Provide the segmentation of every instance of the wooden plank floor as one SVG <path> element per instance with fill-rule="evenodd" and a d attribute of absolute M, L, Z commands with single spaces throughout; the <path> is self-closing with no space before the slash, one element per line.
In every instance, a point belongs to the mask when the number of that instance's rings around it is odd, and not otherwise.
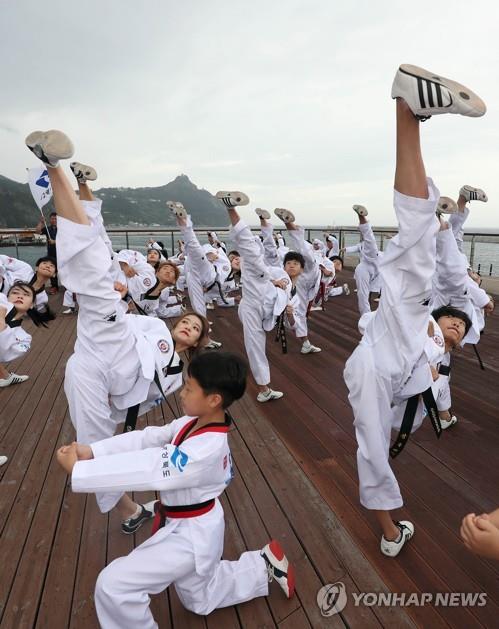
<path fill-rule="evenodd" d="M 205 619 L 183 609 L 173 589 L 152 598 L 153 613 L 161 628 L 352 627 L 491 627 L 499 625 L 499 565 L 470 555 L 457 537 L 461 517 L 470 511 L 481 512 L 499 506 L 499 468 L 497 461 L 499 354 L 499 326 L 497 314 L 490 319 L 479 349 L 487 368 L 481 372 L 473 352 L 467 347 L 454 359 L 452 382 L 454 409 L 460 423 L 437 441 L 428 425 L 420 428 L 394 466 L 406 503 L 400 514 L 414 521 L 417 534 L 398 559 L 391 560 L 380 555 L 378 531 L 370 514 L 359 507 L 352 415 L 342 377 L 343 364 L 358 340 L 355 294 L 330 300 L 326 312 L 314 313 L 310 322 L 311 340 L 324 348 L 321 354 L 301 357 L 297 343 L 291 339 L 289 355 L 283 357 L 270 335 L 268 345 L 273 385 L 285 391 L 284 399 L 262 406 L 255 401 L 256 389 L 250 382 L 246 396 L 232 408 L 236 423 L 229 437 L 237 474 L 222 499 L 226 517 L 225 558 L 234 559 L 244 550 L 262 547 L 271 536 L 280 538 L 297 568 L 297 597 L 287 602 L 273 583 L 269 597 L 215 612 Z M 92 594 L 97 574 L 107 563 L 128 552 L 150 535 L 147 524 L 133 537 L 120 533 L 118 517 L 100 515 L 93 497 L 73 494 L 53 455 L 58 446 L 74 439 L 63 388 L 64 364 L 73 351 L 76 318 L 59 316 L 49 330 L 35 330 L 32 352 L 12 366 L 17 372 L 30 374 L 29 382 L 0 390 L 0 454 L 9 455 L 9 462 L 0 469 L 0 627 L 92 629 L 97 626 Z M 352 594 L 363 592 L 487 592 L 487 604 L 482 607 L 453 607 L 435 606 L 383 607 L 355 606 Z M 340 581 L 344 584 L 350 599 L 342 613 L 328 618 L 322 617 L 315 598 L 322 585 Z M 239 321 L 234 310 L 218 310 L 212 313 L 217 338 L 229 349 L 242 352 Z M 165 406 L 150 412 L 140 425 L 161 425 L 178 413 L 177 400 L 172 400 L 173 411 Z M 151 500 L 153 493 L 141 493 L 136 499 Z"/>

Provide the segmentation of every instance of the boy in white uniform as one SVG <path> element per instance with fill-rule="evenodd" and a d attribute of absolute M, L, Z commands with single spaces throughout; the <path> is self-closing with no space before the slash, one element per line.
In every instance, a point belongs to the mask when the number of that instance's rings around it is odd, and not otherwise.
<path fill-rule="evenodd" d="M 310 343 L 308 336 L 308 331 L 307 318 L 309 306 L 318 292 L 321 280 L 321 271 L 315 257 L 314 253 L 313 246 L 305 240 L 305 232 L 303 228 L 295 224 L 295 217 L 291 211 L 281 208 L 275 209 L 275 214 L 285 223 L 288 233 L 292 250 L 300 253 L 303 257 L 305 265 L 295 283 L 299 300 L 299 305 L 295 312 L 298 316 L 295 328 L 295 333 L 298 340 L 302 342 L 301 353 L 306 354 L 320 353 L 322 349 Z"/>
<path fill-rule="evenodd" d="M 283 393 L 270 388 L 270 369 L 266 353 L 266 333 L 272 330 L 277 324 L 280 341 L 285 344 L 285 335 L 284 326 L 295 327 L 294 313 L 297 303 L 297 296 L 292 294 L 291 278 L 279 263 L 269 265 L 265 260 L 264 244 L 256 240 L 250 229 L 241 219 L 236 209 L 237 205 L 248 205 L 249 199 L 244 193 L 219 191 L 216 196 L 223 201 L 227 208 L 231 224 L 229 236 L 236 247 L 241 259 L 242 291 L 242 298 L 239 305 L 238 315 L 243 327 L 244 343 L 251 371 L 259 390 L 257 400 L 262 403 L 282 398 Z"/>
<path fill-rule="evenodd" d="M 136 419 L 182 385 L 182 362 L 177 354 L 203 343 L 207 330 L 207 322 L 195 314 L 184 316 L 170 332 L 164 322 L 151 317 L 126 316 L 126 307 L 115 287 L 116 260 L 112 259 L 111 243 L 105 231 L 100 210 L 101 202 L 94 199 L 87 185 L 81 183 L 79 200 L 59 164 L 59 160 L 71 157 L 75 149 L 68 137 L 60 131 L 53 130 L 46 132 L 35 131 L 26 138 L 26 144 L 48 167 L 56 207 L 60 210 L 58 225 L 57 250 L 61 282 L 71 291 L 77 294 L 79 308 L 75 352 L 67 362 L 64 385 L 72 421 L 79 440 L 89 443 L 115 434 L 117 424 L 126 419 L 125 430 L 133 430 Z M 107 493 L 96 496 L 99 507 L 104 514 L 116 506 L 123 520 L 121 529 L 126 533 L 133 533 L 153 513 L 142 505 L 138 505 L 123 493 Z"/>
<path fill-rule="evenodd" d="M 358 253 L 359 257 L 359 264 L 355 267 L 354 277 L 356 282 L 358 305 L 359 311 L 361 316 L 367 312 L 371 311 L 369 299 L 370 292 L 378 292 L 379 285 L 378 278 L 379 274 L 378 261 L 378 247 L 370 224 L 366 218 L 368 214 L 367 209 L 363 206 L 354 204 L 353 209 L 357 214 L 359 218 L 359 229 L 361 236 L 361 242 L 354 246 L 346 247 L 343 251 L 346 253 Z"/>
<path fill-rule="evenodd" d="M 403 65 L 396 73 L 391 96 L 396 99 L 397 127 L 397 156 L 395 178 L 394 206 L 399 223 L 399 232 L 389 243 L 380 264 L 383 288 L 378 310 L 364 315 L 358 323 L 364 337 L 347 362 L 344 374 L 355 419 L 354 423 L 358 445 L 357 457 L 361 504 L 374 511 L 382 530 L 381 551 L 388 556 L 396 556 L 414 533 L 414 525 L 407 521 L 393 523 L 390 511 L 403 506 L 399 487 L 389 463 L 389 453 L 395 457 L 404 445 L 412 429 L 422 422 L 423 413 L 422 392 L 435 430 L 439 436 L 441 430 L 436 409 L 428 394 L 444 352 L 451 350 L 461 342 L 469 322 L 465 313 L 455 316 L 442 316 L 437 323 L 430 318 L 429 304 L 436 257 L 436 236 L 440 225 L 434 214 L 440 196 L 431 179 L 427 180 L 420 147 L 419 118 L 447 112 L 479 117 L 485 113 L 485 104 L 465 87 L 416 67 Z M 400 424 L 401 416 L 403 429 L 390 449 L 391 429 Z"/>
<path fill-rule="evenodd" d="M 272 541 L 260 551 L 244 552 L 238 561 L 221 561 L 224 538 L 224 514 L 218 498 L 230 482 L 233 474 L 228 438 L 231 418 L 226 409 L 244 394 L 247 368 L 244 362 L 235 354 L 207 352 L 197 356 L 189 365 L 187 382 L 180 395 L 185 416 L 161 427 L 154 427 L 87 445 L 74 444 L 61 448 L 57 454 L 59 462 L 72 477 L 72 491 L 81 492 L 128 490 L 155 490 L 160 492 L 160 501 L 155 504 L 156 515 L 152 537 L 126 556 L 115 560 L 101 572 L 97 581 L 95 595 L 96 609 L 102 629 L 151 629 L 157 627 L 149 608 L 149 594 L 162 592 L 172 583 L 183 605 L 194 613 L 206 615 L 217 608 L 234 605 L 268 593 L 271 577 L 276 580 L 289 599 L 294 593 L 294 573 L 278 542 Z"/>

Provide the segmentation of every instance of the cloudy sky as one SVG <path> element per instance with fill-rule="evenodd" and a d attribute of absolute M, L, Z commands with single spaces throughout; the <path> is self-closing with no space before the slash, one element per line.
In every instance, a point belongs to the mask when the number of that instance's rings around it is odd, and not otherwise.
<path fill-rule="evenodd" d="M 394 161 L 394 104 L 389 95 L 394 73 L 399 63 L 413 63 L 462 82 L 481 95 L 489 107 L 486 116 L 478 120 L 451 116 L 435 117 L 423 125 L 423 147 L 428 171 L 445 195 L 454 196 L 464 183 L 483 187 L 491 198 L 487 206 L 474 203 L 470 226 L 499 227 L 499 42 L 497 36 L 499 9 L 496 1 L 435 1 L 426 5 L 386 0 L 338 2 L 324 0 L 87 0 L 81 4 L 58 0 L 20 0 L 0 3 L 0 53 L 3 61 L 0 97 L 0 174 L 25 182 L 25 169 L 37 161 L 23 147 L 24 136 L 33 129 L 63 128 L 76 144 L 75 158 L 98 168 L 100 186 L 152 186 L 164 184 L 183 172 L 197 185 L 214 193 L 219 189 L 238 189 L 249 193 L 253 207 L 291 207 L 303 224 L 353 224 L 352 203 L 366 204 L 376 225 L 394 225 L 391 195 Z M 254 222 L 254 215 L 247 209 L 244 214 Z"/>

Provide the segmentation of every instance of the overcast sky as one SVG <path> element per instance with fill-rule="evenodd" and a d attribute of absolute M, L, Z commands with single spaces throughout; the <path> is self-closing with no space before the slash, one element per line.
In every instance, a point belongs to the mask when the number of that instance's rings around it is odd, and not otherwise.
<path fill-rule="evenodd" d="M 0 52 L 3 63 L 0 96 L 0 174 L 25 182 L 25 169 L 37 162 L 22 145 L 25 135 L 35 129 L 59 128 L 68 132 L 76 147 L 75 159 L 96 166 L 99 186 L 153 186 L 165 184 L 183 172 L 197 185 L 213 193 L 220 189 L 240 189 L 249 194 L 252 207 L 290 207 L 303 224 L 353 224 L 352 203 L 366 204 L 375 225 L 394 225 L 391 190 L 394 164 L 394 104 L 389 95 L 394 72 L 400 63 L 412 63 L 465 83 L 485 100 L 489 111 L 481 120 L 453 116 L 434 117 L 423 125 L 423 148 L 428 171 L 444 195 L 456 197 L 462 183 L 483 187 L 491 199 L 486 206 L 475 202 L 468 226 L 499 227 L 497 211 L 499 196 L 499 9 L 496 1 L 439 1 L 423 4 L 396 1 L 270 0 L 87 0 L 82 4 L 61 0 L 0 1 Z M 254 222 L 251 209 L 243 213 Z"/>

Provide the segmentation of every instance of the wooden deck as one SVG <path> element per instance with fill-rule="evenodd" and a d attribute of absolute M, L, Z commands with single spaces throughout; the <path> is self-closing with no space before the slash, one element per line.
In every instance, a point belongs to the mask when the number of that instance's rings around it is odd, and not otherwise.
<path fill-rule="evenodd" d="M 471 349 L 460 351 L 453 364 L 453 402 L 460 423 L 436 441 L 430 426 L 421 428 L 394 465 L 406 503 L 400 514 L 414 521 L 417 534 L 398 559 L 387 559 L 379 553 L 379 537 L 373 518 L 359 506 L 352 415 L 342 377 L 343 364 L 357 343 L 355 295 L 331 300 L 325 313 L 314 313 L 310 323 L 311 339 L 324 349 L 320 355 L 300 356 L 297 342 L 290 340 L 290 353 L 285 357 L 270 337 L 268 344 L 273 384 L 287 393 L 281 401 L 263 405 L 256 403 L 254 384 L 232 410 L 236 424 L 229 438 L 237 473 L 222 500 L 226 516 L 225 558 L 234 559 L 244 550 L 260 548 L 271 537 L 279 537 L 297 568 L 297 596 L 287 602 L 273 583 L 270 596 L 200 617 L 183 610 L 173 589 L 152 599 L 153 612 L 161 628 L 223 628 L 390 627 L 497 627 L 499 623 L 499 565 L 470 555 L 457 535 L 462 516 L 470 511 L 481 512 L 499 506 L 499 467 L 497 458 L 499 357 L 499 316 L 490 318 L 480 349 L 487 371 L 481 371 Z M 74 439 L 63 388 L 64 367 L 75 340 L 75 318 L 59 316 L 49 330 L 35 330 L 32 351 L 14 367 L 17 372 L 31 375 L 27 383 L 0 390 L 0 454 L 9 455 L 9 462 L 0 469 L 0 615 L 2 628 L 91 629 L 98 626 L 93 605 L 93 590 L 97 575 L 106 564 L 129 551 L 149 535 L 148 524 L 134 536 L 122 535 L 117 517 L 100 515 L 93 496 L 72 494 L 66 478 L 54 459 L 55 448 Z M 352 592 L 487 592 L 486 607 L 445 607 L 441 606 L 379 607 L 355 606 Z M 350 597 L 342 614 L 323 618 L 315 599 L 320 586 L 342 581 Z M 231 350 L 242 351 L 240 328 L 235 311 L 220 310 L 213 313 L 216 335 Z M 156 425 L 172 419 L 172 412 L 165 406 L 148 415 L 145 422 Z M 153 493 L 135 495 L 139 499 L 152 499 Z"/>

